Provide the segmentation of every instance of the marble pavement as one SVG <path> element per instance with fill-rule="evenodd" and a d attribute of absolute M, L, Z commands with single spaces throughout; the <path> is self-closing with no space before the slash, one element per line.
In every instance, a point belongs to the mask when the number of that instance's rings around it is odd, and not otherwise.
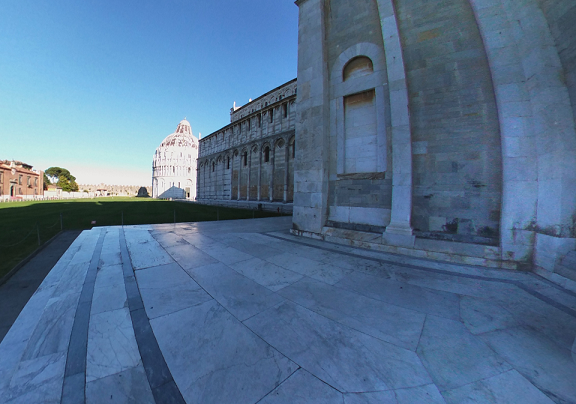
<path fill-rule="evenodd" d="M 484 403 L 576 403 L 576 295 L 530 273 L 462 266 L 346 247 L 290 235 L 291 217 L 252 220 L 95 228 L 81 234 L 44 280 L 0 345 L 0 402 L 5 403 Z"/>

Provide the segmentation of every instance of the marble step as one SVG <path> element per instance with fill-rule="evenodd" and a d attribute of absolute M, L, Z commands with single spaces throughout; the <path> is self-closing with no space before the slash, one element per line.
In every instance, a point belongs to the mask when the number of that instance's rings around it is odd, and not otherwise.
<path fill-rule="evenodd" d="M 566 256 L 561 259 L 560 263 L 556 264 L 555 271 L 558 274 L 570 279 L 576 281 L 576 251 L 570 251 Z"/>

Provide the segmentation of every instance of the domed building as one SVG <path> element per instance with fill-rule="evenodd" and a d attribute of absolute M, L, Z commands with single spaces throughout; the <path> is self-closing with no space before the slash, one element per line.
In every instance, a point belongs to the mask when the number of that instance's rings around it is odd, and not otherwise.
<path fill-rule="evenodd" d="M 185 119 L 179 123 L 175 132 L 166 137 L 156 150 L 153 159 L 152 197 L 156 198 L 189 199 L 194 200 L 196 197 L 196 167 L 198 155 L 198 140 L 193 136 L 190 123 Z"/>

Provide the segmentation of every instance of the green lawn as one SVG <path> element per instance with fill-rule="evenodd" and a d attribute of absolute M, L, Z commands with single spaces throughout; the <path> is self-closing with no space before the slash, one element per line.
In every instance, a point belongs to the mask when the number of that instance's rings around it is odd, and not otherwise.
<path fill-rule="evenodd" d="M 38 247 L 38 237 L 43 244 L 60 231 L 60 214 L 64 229 L 89 229 L 95 226 L 117 225 L 124 224 L 140 224 L 173 223 L 175 214 L 176 222 L 190 222 L 222 220 L 277 216 L 275 213 L 228 208 L 152 199 L 148 198 L 111 197 L 105 198 L 52 201 L 35 201 L 0 203 L 0 278 Z M 96 224 L 92 225 L 93 220 Z"/>

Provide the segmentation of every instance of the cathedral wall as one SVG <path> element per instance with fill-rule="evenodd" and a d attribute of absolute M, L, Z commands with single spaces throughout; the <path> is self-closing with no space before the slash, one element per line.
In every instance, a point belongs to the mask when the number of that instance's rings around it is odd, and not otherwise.
<path fill-rule="evenodd" d="M 384 60 L 371 60 L 373 72 L 370 76 L 378 76 L 375 83 L 364 88 L 353 88 L 355 78 L 351 78 L 342 83 L 343 77 L 342 55 L 355 48 L 358 43 L 367 44 L 382 50 L 383 42 L 376 0 L 362 0 L 353 2 L 346 0 L 333 0 L 326 3 L 326 39 L 329 71 L 331 72 L 330 103 L 336 107 L 331 110 L 331 121 L 337 120 L 338 129 L 330 131 L 330 155 L 328 191 L 328 225 L 352 229 L 362 229 L 368 226 L 382 230 L 390 222 L 391 196 L 391 160 L 388 155 L 390 124 L 389 95 Z M 382 129 L 383 147 L 379 148 L 377 136 L 378 115 L 381 119 Z M 378 96 L 373 88 L 382 85 L 383 103 L 377 106 Z M 386 165 L 378 167 L 378 154 L 385 154 Z M 343 108 L 342 116 L 338 115 L 337 108 Z M 343 64 L 350 63 L 348 55 Z"/>
<path fill-rule="evenodd" d="M 565 80 L 569 93 L 574 116 L 576 116 L 576 3 L 571 0 L 538 0 L 538 3 L 543 12 L 549 27 L 556 46 L 563 69 L 563 80 Z"/>
<path fill-rule="evenodd" d="M 436 3 L 407 0 L 395 1 L 405 61 L 411 117 L 413 150 L 413 203 L 412 224 L 414 231 L 457 234 L 463 242 L 467 236 L 484 236 L 498 240 L 501 197 L 501 144 L 497 112 L 490 72 L 482 42 L 472 10 L 467 0 L 444 0 L 440 8 Z"/>
<path fill-rule="evenodd" d="M 286 152 L 285 148 L 293 146 L 294 131 L 296 115 L 294 104 L 296 99 L 296 80 L 292 80 L 241 107 L 236 107 L 231 110 L 231 123 L 218 131 L 200 140 L 199 165 L 201 178 L 198 189 L 198 200 L 224 199 L 229 200 L 252 200 L 271 201 L 292 202 L 293 190 L 289 193 L 285 184 L 293 183 L 293 178 L 287 178 L 285 169 L 287 156 L 289 167 L 293 163 L 294 155 L 290 151 Z M 293 170 L 287 175 L 293 175 Z"/>
<path fill-rule="evenodd" d="M 296 128 L 297 158 L 294 163 L 294 233 L 383 250 L 469 263 L 512 267 L 532 263 L 551 272 L 568 252 L 576 248 L 576 135 L 574 118 L 576 91 L 576 7 L 568 0 L 445 0 L 441 4 L 419 0 L 299 0 L 298 94 Z M 350 77 L 345 70 L 355 64 Z"/>

